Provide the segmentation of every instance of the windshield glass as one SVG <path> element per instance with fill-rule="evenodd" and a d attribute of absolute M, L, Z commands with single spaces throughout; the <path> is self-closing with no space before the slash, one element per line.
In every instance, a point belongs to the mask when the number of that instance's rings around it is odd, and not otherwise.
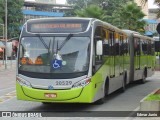
<path fill-rule="evenodd" d="M 41 36 L 37 37 L 25 37 L 21 39 L 19 55 L 19 71 L 21 74 L 25 74 L 26 76 L 42 78 L 60 78 L 77 77 L 83 75 L 85 75 L 88 70 L 89 62 L 89 54 L 90 38 L 88 37 L 73 37 L 69 36 L 65 37 L 44 37 Z"/>

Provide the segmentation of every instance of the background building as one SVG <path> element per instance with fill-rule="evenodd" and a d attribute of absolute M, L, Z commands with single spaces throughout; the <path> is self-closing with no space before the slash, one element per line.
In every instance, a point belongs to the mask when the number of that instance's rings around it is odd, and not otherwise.
<path fill-rule="evenodd" d="M 156 36 L 158 35 L 156 29 L 157 25 L 159 22 L 158 18 L 157 17 L 157 12 L 159 8 L 155 5 L 154 4 L 154 0 L 148 0 L 148 1 L 145 5 L 143 4 L 142 6 L 141 0 L 135 0 L 135 1 L 142 9 L 142 11 L 147 15 L 144 17 L 144 21 L 145 20 L 147 24 L 144 29 L 145 29 L 145 35 L 150 36 Z"/>
<path fill-rule="evenodd" d="M 49 3 L 56 4 L 56 0 L 34 0 L 37 2 L 45 3 Z"/>
<path fill-rule="evenodd" d="M 36 0 L 32 1 L 34 0 L 31 1 L 25 0 L 24 5 L 24 7 L 22 9 L 23 15 L 24 13 L 24 17 L 23 24 L 26 20 L 31 19 L 37 18 L 50 17 L 63 17 L 64 15 L 64 11 L 69 10 L 73 9 L 72 8 L 70 5 L 62 4 L 56 4 L 56 0 Z"/>

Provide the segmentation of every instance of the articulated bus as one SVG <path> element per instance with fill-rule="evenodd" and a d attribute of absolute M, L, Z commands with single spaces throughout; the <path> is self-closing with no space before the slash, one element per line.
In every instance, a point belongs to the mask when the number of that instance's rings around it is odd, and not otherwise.
<path fill-rule="evenodd" d="M 20 100 L 35 101 L 45 103 L 95 103 L 93 102 L 103 103 L 105 96 L 119 89 L 123 92 L 128 84 L 140 79 L 144 83 L 147 77 L 152 75 L 154 72 L 155 63 L 154 48 L 154 42 L 152 38 L 146 37 L 132 31 L 118 29 L 110 24 L 93 18 L 67 18 L 47 18 L 28 20 L 23 26 L 19 41 L 18 57 L 17 62 L 16 87 L 17 99 Z"/>

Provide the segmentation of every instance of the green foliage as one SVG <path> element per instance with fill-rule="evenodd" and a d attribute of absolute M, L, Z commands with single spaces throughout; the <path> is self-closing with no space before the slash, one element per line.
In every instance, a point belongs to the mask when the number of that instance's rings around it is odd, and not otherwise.
<path fill-rule="evenodd" d="M 104 10 L 101 8 L 95 5 L 89 5 L 87 8 L 79 10 L 76 10 L 75 14 L 76 12 L 77 16 L 82 17 L 87 17 L 96 18 L 102 20 L 106 20 L 107 16 L 104 14 L 106 14 Z"/>
<path fill-rule="evenodd" d="M 100 7 L 104 10 L 106 10 L 106 15 L 112 16 L 113 11 L 118 8 L 119 8 L 125 3 L 130 1 L 134 1 L 132 0 L 67 0 L 67 2 L 71 5 L 73 5 L 74 10 L 79 10 L 87 8 L 89 5 L 95 5 Z M 70 15 L 76 16 L 75 15 L 73 11 L 72 11 L 66 14 L 68 15 L 65 16 Z"/>
<path fill-rule="evenodd" d="M 155 101 L 153 100 L 157 101 L 155 100 L 160 100 L 160 94 L 152 94 L 146 97 L 148 98 L 144 99 L 147 101 Z"/>
<path fill-rule="evenodd" d="M 23 7 L 24 1 L 25 0 L 7 0 L 7 6 L 8 13 L 7 18 L 8 34 L 8 38 L 18 37 L 19 36 L 21 23 L 19 23 L 23 20 L 23 16 L 21 8 Z M 3 24 L 5 24 L 5 2 L 6 0 L 0 0 L 0 19 Z"/>
<path fill-rule="evenodd" d="M 145 15 L 137 5 L 137 4 L 133 2 L 135 0 L 67 0 L 69 4 L 70 4 L 74 5 L 74 8 L 76 12 L 72 12 L 74 13 L 69 15 L 84 17 L 90 17 L 97 18 L 101 20 L 105 21 L 111 24 L 123 29 L 127 29 L 134 30 L 139 32 L 144 33 L 144 29 L 145 22 L 143 21 L 142 20 Z M 77 14 L 74 14 L 75 13 Z"/>
<path fill-rule="evenodd" d="M 129 3 L 114 11 L 112 18 L 111 16 L 112 24 L 120 28 L 133 30 L 135 31 L 142 32 L 140 33 L 144 32 L 144 29 L 143 29 L 146 23 L 144 23 L 146 22 L 142 20 L 145 15 L 141 10 L 141 8 L 137 6 L 137 4 L 132 2 L 130 3 Z"/>

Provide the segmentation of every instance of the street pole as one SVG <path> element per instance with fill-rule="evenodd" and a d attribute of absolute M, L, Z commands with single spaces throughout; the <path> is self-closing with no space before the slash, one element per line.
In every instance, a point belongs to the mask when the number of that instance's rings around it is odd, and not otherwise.
<path fill-rule="evenodd" d="M 5 69 L 7 69 L 7 53 L 6 55 L 7 51 L 7 0 L 5 0 Z"/>

